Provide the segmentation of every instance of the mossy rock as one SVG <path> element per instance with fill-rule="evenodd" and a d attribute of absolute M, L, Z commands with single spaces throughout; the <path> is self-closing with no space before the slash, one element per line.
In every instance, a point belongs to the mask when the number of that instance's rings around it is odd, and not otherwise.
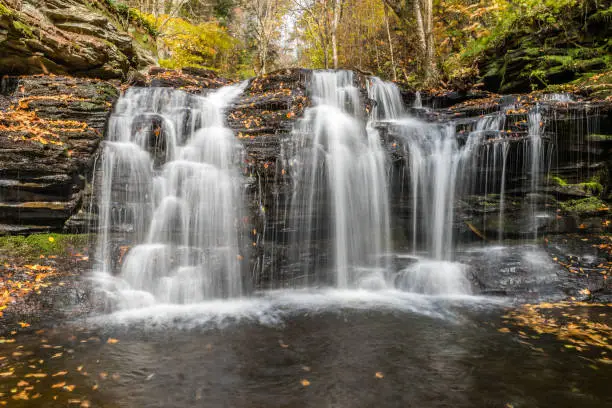
<path fill-rule="evenodd" d="M 597 197 L 588 197 L 586 198 L 578 199 L 559 202 L 559 207 L 564 213 L 568 213 L 585 216 L 592 215 L 601 215 L 609 213 L 610 211 L 608 204 Z"/>
<path fill-rule="evenodd" d="M 13 14 L 12 11 L 1 3 L 0 4 L 0 16 L 10 16 Z"/>

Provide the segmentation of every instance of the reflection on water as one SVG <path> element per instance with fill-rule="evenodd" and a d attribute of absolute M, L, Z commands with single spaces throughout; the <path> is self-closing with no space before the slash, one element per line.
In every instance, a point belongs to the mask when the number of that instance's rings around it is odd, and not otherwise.
<path fill-rule="evenodd" d="M 589 367 L 589 363 L 551 339 L 540 339 L 541 351 L 525 346 L 510 334 L 498 332 L 499 316 L 504 313 L 504 305 L 486 298 L 436 297 L 395 292 L 333 291 L 323 292 L 279 291 L 242 301 L 221 301 L 190 306 L 173 306 L 122 312 L 92 321 L 86 330 L 77 325 L 31 335 L 20 334 L 15 344 L 0 344 L 0 351 L 15 367 L 14 376 L 0 378 L 0 392 L 8 393 L 26 373 L 38 371 L 28 367 L 28 361 L 44 360 L 40 370 L 49 373 L 68 372 L 60 378 L 45 378 L 34 385 L 41 395 L 34 406 L 32 401 L 11 400 L 11 406 L 66 407 L 69 399 L 87 401 L 91 406 L 112 407 L 383 407 L 602 407 L 610 403 L 608 388 L 611 371 L 608 366 Z M 76 386 L 72 392 L 50 386 L 61 381 Z M 19 345 L 20 357 L 11 355 Z"/>

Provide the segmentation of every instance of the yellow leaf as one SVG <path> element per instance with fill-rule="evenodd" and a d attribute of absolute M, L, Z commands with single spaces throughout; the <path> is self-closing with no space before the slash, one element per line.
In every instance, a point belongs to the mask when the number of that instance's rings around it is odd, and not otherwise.
<path fill-rule="evenodd" d="M 57 383 L 52 385 L 52 388 L 61 388 L 65 386 L 66 384 L 66 382 L 60 382 L 62 383 Z"/>
<path fill-rule="evenodd" d="M 66 385 L 68 386 L 64 386 L 63 389 L 68 391 L 71 392 L 75 389 L 75 385 Z"/>
<path fill-rule="evenodd" d="M 377 379 L 381 379 L 385 377 L 384 376 L 382 372 L 377 372 L 376 371 L 375 376 Z"/>
<path fill-rule="evenodd" d="M 498 329 L 499 332 L 504 333 L 509 333 L 510 331 L 510 329 L 508 328 L 502 328 Z"/>
<path fill-rule="evenodd" d="M 310 385 L 310 381 L 309 381 L 306 379 L 302 379 L 300 382 L 302 386 L 307 387 Z"/>
<path fill-rule="evenodd" d="M 67 374 L 69 372 L 65 371 L 62 371 L 58 372 L 52 375 L 52 377 L 63 376 Z"/>
<path fill-rule="evenodd" d="M 25 375 L 25 378 L 43 378 L 47 376 L 47 374 L 45 373 L 30 373 Z"/>
<path fill-rule="evenodd" d="M 119 340 L 118 339 L 110 338 L 107 340 L 108 345 L 109 344 L 115 344 L 119 342 Z"/>

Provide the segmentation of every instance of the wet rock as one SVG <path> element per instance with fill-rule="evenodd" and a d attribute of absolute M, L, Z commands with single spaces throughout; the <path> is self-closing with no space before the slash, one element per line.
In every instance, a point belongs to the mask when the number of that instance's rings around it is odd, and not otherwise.
<path fill-rule="evenodd" d="M 60 230 L 70 216 L 80 208 L 83 202 L 83 193 L 91 174 L 98 147 L 102 139 L 107 116 L 119 92 L 113 84 L 99 80 L 44 75 L 18 78 L 5 78 L 0 106 L 0 221 L 4 233 L 24 233 L 45 230 Z"/>
<path fill-rule="evenodd" d="M 205 93 L 209 90 L 218 88 L 230 84 L 230 81 L 217 75 L 214 71 L 196 68 L 184 68 L 181 70 L 175 70 L 156 67 L 151 67 L 146 77 L 136 86 L 162 87 L 179 89 L 191 93 Z"/>

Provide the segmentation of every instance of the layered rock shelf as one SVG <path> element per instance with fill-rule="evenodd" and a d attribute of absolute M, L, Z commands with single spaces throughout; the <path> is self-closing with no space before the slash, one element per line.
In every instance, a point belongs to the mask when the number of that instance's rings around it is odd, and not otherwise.
<path fill-rule="evenodd" d="M 110 2 L 100 0 L 85 3 L 73 0 L 27 0 L 23 1 L 3 0 L 0 4 L 0 74 L 67 74 L 108 79 L 113 78 L 125 78 L 130 70 L 141 70 L 155 63 L 154 54 L 155 45 L 154 40 L 148 33 L 146 27 L 131 21 L 128 15 L 127 23 L 133 31 L 128 35 L 128 28 L 121 22 L 122 18 Z"/>
<path fill-rule="evenodd" d="M 59 76 L 33 76 L 20 78 L 5 78 L 2 83 L 0 119 L 0 221 L 3 231 L 24 233 L 34 231 L 61 230 L 66 220 L 82 206 L 84 189 L 90 179 L 99 145 L 103 138 L 106 117 L 119 93 L 113 85 L 103 81 Z"/>

